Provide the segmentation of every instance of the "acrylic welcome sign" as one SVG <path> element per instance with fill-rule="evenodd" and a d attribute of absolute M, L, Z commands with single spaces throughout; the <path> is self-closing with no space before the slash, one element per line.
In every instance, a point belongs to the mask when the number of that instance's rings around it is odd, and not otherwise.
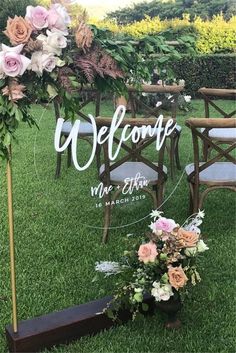
<path fill-rule="evenodd" d="M 91 114 L 87 114 L 92 130 L 90 137 L 90 143 L 80 138 L 80 127 L 84 120 L 78 119 L 72 123 L 70 132 L 67 136 L 63 136 L 63 125 L 65 121 L 61 118 L 57 120 L 56 127 L 52 112 L 48 105 L 47 109 L 38 109 L 38 121 L 39 129 L 34 131 L 34 135 L 31 154 L 34 160 L 33 167 L 27 169 L 28 173 L 34 177 L 34 189 L 31 196 L 39 201 L 35 208 L 37 213 L 41 209 L 40 204 L 45 205 L 47 213 L 57 213 L 57 225 L 48 223 L 48 228 L 60 234 L 60 228 L 66 226 L 68 231 L 62 236 L 70 239 L 72 230 L 76 232 L 75 236 L 82 242 L 81 234 L 85 232 L 87 239 L 91 239 L 92 243 L 101 243 L 101 236 L 105 229 L 109 230 L 111 243 L 114 234 L 125 235 L 133 230 L 133 224 L 137 224 L 138 228 L 142 227 L 141 219 L 150 213 L 155 207 L 152 191 L 158 171 L 152 163 L 152 155 L 157 162 L 161 150 L 164 149 L 166 141 L 175 129 L 175 122 L 171 119 L 164 119 L 162 115 L 157 118 L 143 119 L 135 119 L 127 117 L 126 109 L 123 105 L 117 108 L 113 116 L 106 118 L 95 117 Z M 108 299 L 104 298 L 97 301 L 50 314 L 34 319 L 27 320 L 18 324 L 18 333 L 13 332 L 11 327 L 7 327 L 7 337 L 10 349 L 16 352 L 21 351 L 34 350 L 60 342 L 66 341 L 68 337 L 80 337 L 80 329 L 84 330 L 84 325 L 91 328 L 91 333 L 111 326 L 112 322 L 102 312 L 106 305 Z M 102 178 L 102 168 L 108 163 L 111 168 L 118 161 L 122 161 L 125 167 L 118 182 L 114 182 L 111 175 L 108 181 L 106 173 Z M 56 152 L 62 154 L 62 165 L 60 177 L 55 181 L 54 177 Z M 71 145 L 72 167 L 67 169 L 65 165 L 65 157 Z M 109 208 L 112 213 L 110 223 L 104 223 L 106 212 Z M 80 315 L 85 315 L 85 322 L 80 320 Z M 51 331 L 56 330 L 56 337 L 51 336 Z M 68 218 L 68 223 L 64 224 L 65 220 L 64 213 Z M 97 159 L 101 159 L 99 171 Z M 51 234 L 51 238 L 57 238 L 56 234 Z M 146 146 L 149 153 L 144 153 Z M 136 167 L 127 170 L 131 165 Z"/>
<path fill-rule="evenodd" d="M 158 153 L 166 142 L 167 137 L 172 136 L 177 126 L 172 119 L 164 119 L 162 115 L 151 120 L 152 126 L 149 119 L 138 120 L 130 119 L 127 120 L 125 106 L 118 106 L 112 118 L 106 120 L 103 126 L 103 119 L 88 114 L 88 123 L 91 129 L 90 136 L 91 151 L 86 154 L 83 153 L 84 146 L 81 142 L 80 138 L 81 134 L 80 128 L 83 123 L 79 118 L 72 124 L 70 132 L 67 134 L 63 133 L 64 119 L 60 118 L 58 119 L 55 133 L 54 142 L 55 149 L 57 153 L 64 153 L 70 146 L 73 165 L 78 174 L 90 175 L 90 168 L 94 171 L 98 170 L 98 175 L 94 178 L 87 178 L 86 185 L 81 185 L 79 194 L 85 197 L 91 212 L 95 212 L 95 209 L 102 209 L 116 206 L 123 207 L 127 210 L 125 219 L 119 219 L 119 223 L 121 227 L 134 223 L 139 221 L 139 216 L 132 212 L 132 206 L 137 207 L 137 201 L 140 208 L 143 200 L 149 205 L 149 209 L 157 207 L 157 200 L 153 203 L 153 198 L 158 191 L 157 190 L 152 194 L 152 188 L 156 189 L 158 188 L 158 166 L 154 164 L 152 159 L 141 156 L 145 151 L 146 143 L 152 153 L 156 153 L 155 160 L 158 161 Z M 102 228 L 101 219 L 99 216 L 99 222 L 94 221 L 92 225 L 90 221 L 87 226 Z M 122 157 L 122 150 L 125 150 L 126 157 Z M 99 160 L 100 165 L 94 166 L 96 160 Z M 107 149 L 107 156 L 104 155 L 105 144 Z M 84 177 L 79 175 L 77 177 L 79 185 L 79 179 Z M 84 223 L 86 215 L 81 217 Z M 105 226 L 113 228 L 110 223 Z M 161 179 L 161 174 L 159 174 L 159 179 Z M 117 224 L 115 228 L 120 228 Z"/>

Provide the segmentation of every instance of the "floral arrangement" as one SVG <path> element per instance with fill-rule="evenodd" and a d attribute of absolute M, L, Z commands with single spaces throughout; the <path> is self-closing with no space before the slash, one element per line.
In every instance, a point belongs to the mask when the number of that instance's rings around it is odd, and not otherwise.
<path fill-rule="evenodd" d="M 30 113 L 30 105 L 35 102 L 48 101 L 58 95 L 60 98 L 65 111 L 65 118 L 73 117 L 80 103 L 78 89 L 79 85 L 86 83 L 94 83 L 98 76 L 106 81 L 123 79 L 123 72 L 118 66 L 116 62 L 97 41 L 91 28 L 81 18 L 77 28 L 70 28 L 71 20 L 66 8 L 61 3 L 51 5 L 48 9 L 42 6 L 27 6 L 25 17 L 16 16 L 8 19 L 6 28 L 4 32 L 8 45 L 2 43 L 0 51 L 0 157 L 9 157 L 9 146 L 20 121 L 28 122 L 30 125 L 35 124 L 34 118 Z"/>
<path fill-rule="evenodd" d="M 33 103 L 49 102 L 57 96 L 64 111 L 65 119 L 73 119 L 81 106 L 81 96 L 80 89 L 87 84 L 92 85 L 100 92 L 107 91 L 121 95 L 125 95 L 127 91 L 126 83 L 139 84 L 144 79 L 149 81 L 154 64 L 160 67 L 174 60 L 178 60 L 181 56 L 176 48 L 166 43 L 163 37 L 145 37 L 134 43 L 129 37 L 122 41 L 110 31 L 87 24 L 85 15 L 80 15 L 76 26 L 72 26 L 69 14 L 69 7 L 68 3 L 58 0 L 60 3 L 53 4 L 48 8 L 41 6 L 27 6 L 24 18 L 17 15 L 8 19 L 5 31 L 6 43 L 1 44 L 0 53 L 0 157 L 9 158 L 9 147 L 15 137 L 15 133 L 20 121 L 26 122 L 30 125 L 35 124 L 35 119 L 29 110 Z M 157 58 L 151 56 L 155 52 L 160 54 Z M 162 55 L 165 55 L 164 61 Z"/>
<path fill-rule="evenodd" d="M 140 312 L 148 310 L 147 305 L 144 300 L 146 295 L 148 294 L 155 298 L 155 302 L 168 301 L 172 298 L 183 298 L 183 294 L 187 292 L 188 287 L 196 285 L 201 279 L 197 269 L 197 260 L 204 251 L 208 250 L 207 246 L 201 238 L 199 226 L 204 218 L 204 212 L 201 211 L 187 220 L 183 226 L 178 225 L 173 219 L 168 219 L 162 216 L 162 212 L 153 211 L 151 215 L 153 221 L 150 226 L 151 232 L 147 233 L 148 242 L 145 237 L 142 243 L 138 242 L 132 243 L 131 249 L 125 251 L 123 256 L 120 262 L 104 262 L 96 263 L 96 271 L 101 272 L 106 276 L 115 275 L 118 277 L 115 290 L 114 297 L 105 310 L 109 316 L 115 319 L 120 309 L 127 308 L 132 312 L 134 317 Z"/>
<path fill-rule="evenodd" d="M 31 103 L 49 96 L 50 90 L 50 84 L 55 80 L 54 71 L 66 64 L 62 59 L 62 51 L 68 46 L 68 39 L 70 18 L 65 8 L 60 4 L 54 4 L 48 9 L 41 6 L 27 6 L 25 18 L 16 16 L 8 19 L 6 29 L 4 33 L 8 39 L 9 45 L 2 44 L 0 54 L 0 157 L 8 156 L 8 149 L 15 131 L 18 125 L 19 121 L 24 121 L 34 125 L 34 118 L 30 113 L 29 107 Z"/>

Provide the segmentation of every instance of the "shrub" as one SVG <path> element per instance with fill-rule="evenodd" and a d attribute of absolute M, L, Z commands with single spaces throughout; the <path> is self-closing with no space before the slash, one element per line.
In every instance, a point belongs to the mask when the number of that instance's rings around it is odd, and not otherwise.
<path fill-rule="evenodd" d="M 178 34 L 196 33 L 196 47 L 199 53 L 207 53 L 234 52 L 235 48 L 236 26 L 236 16 L 232 16 L 230 20 L 226 21 L 222 15 L 213 16 L 212 20 L 203 20 L 199 17 L 196 17 L 192 23 L 190 20 L 190 15 L 185 14 L 182 19 L 177 18 L 169 20 L 162 20 L 158 17 L 151 18 L 147 16 L 143 20 L 126 25 L 120 27 L 115 21 L 109 20 L 99 21 L 91 19 L 91 23 L 95 24 L 99 27 L 107 28 L 116 33 L 123 33 L 131 36 L 135 38 L 141 37 L 145 35 L 164 33 L 170 32 L 170 36 L 166 38 L 171 40 L 178 39 Z"/>
<path fill-rule="evenodd" d="M 181 58 L 179 61 L 172 64 L 172 68 L 175 73 L 176 79 L 184 79 L 186 82 L 186 92 L 193 96 L 197 96 L 197 90 L 202 87 L 223 88 L 235 88 L 235 62 L 236 56 L 233 54 L 229 55 L 220 54 L 216 55 L 200 55 L 195 57 L 191 57 L 187 56 Z"/>

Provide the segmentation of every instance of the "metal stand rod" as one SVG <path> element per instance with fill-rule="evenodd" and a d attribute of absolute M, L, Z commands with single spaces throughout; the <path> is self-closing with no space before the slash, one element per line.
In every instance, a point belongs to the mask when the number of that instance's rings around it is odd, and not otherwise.
<path fill-rule="evenodd" d="M 14 333 L 17 333 L 18 329 L 17 316 L 17 309 L 16 288 L 15 263 L 15 257 L 14 236 L 14 228 L 13 207 L 12 186 L 12 182 L 11 157 L 11 153 L 9 149 L 9 158 L 7 162 L 7 178 L 8 200 L 8 210 L 9 230 L 9 234 L 10 256 L 10 263 L 11 279 L 12 301 L 12 309 L 13 329 Z"/>

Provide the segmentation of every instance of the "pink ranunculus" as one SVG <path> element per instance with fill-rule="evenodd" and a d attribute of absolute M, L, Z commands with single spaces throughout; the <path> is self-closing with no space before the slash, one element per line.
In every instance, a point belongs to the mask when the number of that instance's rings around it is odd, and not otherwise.
<path fill-rule="evenodd" d="M 64 36 L 68 34 L 67 25 L 64 18 L 63 18 L 62 14 L 58 11 L 57 7 L 53 6 L 49 9 L 48 16 L 48 28 L 52 30 L 53 31 L 58 30 L 62 32 L 63 32 Z"/>
<path fill-rule="evenodd" d="M 2 50 L 0 53 L 0 72 L 2 71 L 6 76 L 15 77 L 19 75 L 23 75 L 23 74 L 30 64 L 31 60 L 26 57 L 25 56 L 20 54 L 21 51 L 23 47 L 23 45 L 19 45 L 15 47 L 9 47 L 3 44 L 2 46 Z"/>
<path fill-rule="evenodd" d="M 160 217 L 155 223 L 155 228 L 157 231 L 161 230 L 165 232 L 169 232 L 173 231 L 173 229 L 177 226 L 174 220 L 165 218 L 166 217 Z"/>
<path fill-rule="evenodd" d="M 37 6 L 35 7 L 31 6 L 27 6 L 26 10 L 26 14 L 25 19 L 29 21 L 32 25 L 34 29 L 39 30 L 43 29 L 48 27 L 48 17 L 49 13 L 48 10 L 41 6 Z"/>
<path fill-rule="evenodd" d="M 151 242 L 144 244 L 140 245 L 138 252 L 139 260 L 140 261 L 146 263 L 150 262 L 154 262 L 156 258 L 157 254 L 158 256 L 156 245 L 152 242 Z"/>

